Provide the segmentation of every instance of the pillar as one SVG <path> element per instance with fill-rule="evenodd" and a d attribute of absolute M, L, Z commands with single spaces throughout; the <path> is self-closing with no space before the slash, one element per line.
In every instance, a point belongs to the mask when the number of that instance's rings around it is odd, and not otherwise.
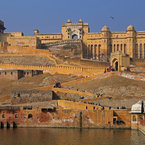
<path fill-rule="evenodd" d="M 144 43 L 142 44 L 143 50 L 142 48 L 143 54 L 142 52 L 143 56 L 143 60 L 145 57 L 145 44 Z"/>
<path fill-rule="evenodd" d="M 140 44 L 138 44 L 138 60 L 140 57 Z"/>
<path fill-rule="evenodd" d="M 142 57 L 144 60 L 144 43 L 142 43 Z"/>
<path fill-rule="evenodd" d="M 114 52 L 114 44 L 112 44 L 112 52 Z"/>
<path fill-rule="evenodd" d="M 87 50 L 87 59 L 89 56 L 89 49 L 90 45 L 88 45 Z"/>
<path fill-rule="evenodd" d="M 95 59 L 95 45 L 93 45 L 93 59 Z"/>
<path fill-rule="evenodd" d="M 119 51 L 121 51 L 121 44 L 119 44 Z"/>

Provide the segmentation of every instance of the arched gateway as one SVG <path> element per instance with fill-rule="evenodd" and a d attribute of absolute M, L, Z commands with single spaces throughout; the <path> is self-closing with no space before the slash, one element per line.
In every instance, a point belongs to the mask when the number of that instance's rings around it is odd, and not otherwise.
<path fill-rule="evenodd" d="M 115 52 L 111 53 L 110 63 L 113 68 L 117 71 L 120 71 L 120 68 L 123 67 L 129 67 L 130 65 L 130 60 L 129 56 L 127 56 L 121 53 L 123 52 L 120 51 Z"/>

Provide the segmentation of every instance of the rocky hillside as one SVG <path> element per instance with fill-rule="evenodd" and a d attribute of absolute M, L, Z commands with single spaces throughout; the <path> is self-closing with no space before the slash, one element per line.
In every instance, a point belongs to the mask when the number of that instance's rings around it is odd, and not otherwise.
<path fill-rule="evenodd" d="M 71 89 L 81 91 L 93 93 L 96 95 L 97 95 L 103 99 L 101 100 L 94 100 L 94 102 L 103 105 L 115 107 L 120 106 L 125 106 L 130 108 L 132 104 L 133 104 L 139 100 L 140 99 L 145 100 L 145 81 L 141 81 L 133 80 L 126 78 L 118 76 L 113 76 L 111 77 L 105 78 L 91 81 L 80 84 L 74 84 L 66 86 L 64 87 Z M 108 97 L 108 99 L 104 99 L 103 97 Z"/>

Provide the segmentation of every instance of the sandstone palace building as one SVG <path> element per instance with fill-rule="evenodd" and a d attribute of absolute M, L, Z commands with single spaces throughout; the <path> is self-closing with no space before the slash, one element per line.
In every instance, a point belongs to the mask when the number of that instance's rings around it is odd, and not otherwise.
<path fill-rule="evenodd" d="M 63 55 L 66 57 L 79 57 L 82 59 L 89 59 L 93 61 L 104 62 L 110 62 L 113 67 L 118 71 L 119 66 L 128 66 L 131 64 L 135 64 L 135 62 L 139 62 L 143 62 L 144 67 L 145 51 L 145 31 L 136 31 L 134 27 L 130 24 L 124 32 L 110 32 L 110 29 L 106 25 L 102 28 L 101 32 L 96 32 L 90 33 L 89 28 L 89 24 L 84 22 L 80 19 L 77 23 L 73 23 L 69 19 L 66 24 L 62 24 L 61 33 L 39 33 L 39 29 L 34 29 L 34 36 L 23 36 L 23 32 L 10 32 L 4 33 L 5 28 L 4 23 L 0 20 L 0 49 L 2 53 L 6 52 L 13 53 L 19 53 L 20 51 L 31 52 L 35 49 L 48 49 L 55 54 L 59 55 Z"/>

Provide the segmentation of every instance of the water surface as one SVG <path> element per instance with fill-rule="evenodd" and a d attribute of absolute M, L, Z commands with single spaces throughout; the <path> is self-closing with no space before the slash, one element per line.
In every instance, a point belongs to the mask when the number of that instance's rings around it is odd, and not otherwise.
<path fill-rule="evenodd" d="M 83 130 L 77 129 L 73 129 L 53 128 L 19 128 L 15 129 L 0 129 L 0 145 L 34 145 L 41 145 L 39 144 L 48 145 L 141 145 L 145 144 L 145 135 L 143 135 L 140 131 L 130 130 L 120 130 L 114 129 L 116 130 L 102 129 L 81 129 Z"/>

